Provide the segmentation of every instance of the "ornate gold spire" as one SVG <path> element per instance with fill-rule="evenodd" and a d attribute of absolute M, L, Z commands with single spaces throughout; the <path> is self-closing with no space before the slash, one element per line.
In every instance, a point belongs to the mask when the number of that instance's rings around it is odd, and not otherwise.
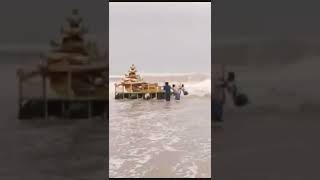
<path fill-rule="evenodd" d="M 130 67 L 129 71 L 128 69 L 128 74 L 125 74 L 125 76 L 124 80 L 134 82 L 142 81 L 142 79 L 137 73 L 137 72 L 136 68 L 134 64 L 133 63 Z"/>

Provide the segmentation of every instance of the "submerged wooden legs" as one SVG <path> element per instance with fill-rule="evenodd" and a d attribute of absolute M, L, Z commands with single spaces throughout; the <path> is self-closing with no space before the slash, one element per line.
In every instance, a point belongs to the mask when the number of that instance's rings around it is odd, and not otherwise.
<path fill-rule="evenodd" d="M 43 93 L 44 109 L 44 119 L 47 120 L 48 118 L 48 106 L 47 95 L 47 91 L 46 76 L 44 71 L 42 74 L 42 79 Z"/>

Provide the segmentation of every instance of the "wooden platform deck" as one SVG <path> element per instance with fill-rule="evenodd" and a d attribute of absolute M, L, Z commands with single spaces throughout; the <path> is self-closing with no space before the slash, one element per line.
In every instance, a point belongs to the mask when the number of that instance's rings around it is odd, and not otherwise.
<path fill-rule="evenodd" d="M 107 114 L 108 93 L 102 96 L 92 96 L 88 90 L 88 95 L 84 96 L 76 96 L 72 95 L 71 90 L 72 74 L 75 72 L 93 71 L 97 68 L 101 68 L 101 70 L 107 66 L 97 65 L 87 68 L 75 67 L 70 69 L 61 67 L 59 68 L 42 68 L 38 66 L 32 69 L 18 69 L 17 73 L 19 90 L 18 92 L 19 102 L 18 119 L 24 119 L 41 118 L 46 119 L 50 116 L 53 116 L 61 118 L 91 118 L 95 116 L 99 116 L 103 117 Z M 48 77 L 50 72 L 66 72 L 68 81 L 68 92 L 66 96 L 59 95 L 51 88 Z"/>
<path fill-rule="evenodd" d="M 147 99 L 145 100 L 152 99 L 165 99 L 165 93 L 162 86 L 158 86 L 158 84 L 156 83 L 136 82 L 131 82 L 130 84 L 124 83 L 114 84 L 114 91 L 115 99 Z M 133 87 L 134 85 L 139 86 L 134 88 Z M 128 85 L 130 87 L 125 87 Z"/>
<path fill-rule="evenodd" d="M 165 93 L 163 92 L 156 92 L 152 93 L 144 92 L 117 92 L 115 95 L 115 99 L 165 99 Z M 147 98 L 146 94 L 150 94 L 149 95 Z"/>

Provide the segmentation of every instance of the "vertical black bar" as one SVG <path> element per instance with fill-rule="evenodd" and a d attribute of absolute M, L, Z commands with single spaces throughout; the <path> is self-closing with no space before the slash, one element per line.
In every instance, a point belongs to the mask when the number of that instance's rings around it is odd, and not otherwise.
<path fill-rule="evenodd" d="M 213 125 L 212 109 L 213 103 L 212 105 L 213 88 L 213 84 L 212 79 L 213 71 L 214 57 L 213 53 L 214 47 L 214 24 L 214 19 L 215 1 L 213 0 L 211 2 L 211 178 L 214 178 L 214 170 L 213 172 L 214 166 L 213 168 L 214 162 L 214 130 Z"/>
<path fill-rule="evenodd" d="M 107 31 L 106 36 L 106 56 L 108 77 L 107 79 L 108 83 L 108 87 L 107 89 L 108 91 L 109 92 L 109 72 L 109 0 L 107 0 L 106 9 L 106 33 Z M 107 140 L 106 138 L 107 146 L 107 152 L 106 173 L 106 177 L 109 178 L 109 94 L 108 92 L 106 107 L 106 126 Z"/>

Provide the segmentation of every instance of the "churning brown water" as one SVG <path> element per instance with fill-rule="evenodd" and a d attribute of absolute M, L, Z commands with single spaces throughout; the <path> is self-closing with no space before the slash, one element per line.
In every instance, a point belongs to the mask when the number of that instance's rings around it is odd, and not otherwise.
<path fill-rule="evenodd" d="M 162 100 L 151 100 L 147 101 L 141 100 L 113 100 L 113 92 L 110 93 L 110 103 L 109 110 L 110 114 L 109 131 L 109 148 L 110 152 L 109 157 L 110 177 L 128 177 L 132 178 L 147 177 L 211 177 L 211 140 L 210 87 L 208 87 L 209 92 L 202 96 L 182 96 L 182 100 L 178 102 L 173 99 L 169 103 Z M 196 85 L 186 82 L 185 86 L 190 89 L 190 92 L 198 92 L 198 95 L 207 89 L 204 87 L 199 91 L 195 90 Z"/>

